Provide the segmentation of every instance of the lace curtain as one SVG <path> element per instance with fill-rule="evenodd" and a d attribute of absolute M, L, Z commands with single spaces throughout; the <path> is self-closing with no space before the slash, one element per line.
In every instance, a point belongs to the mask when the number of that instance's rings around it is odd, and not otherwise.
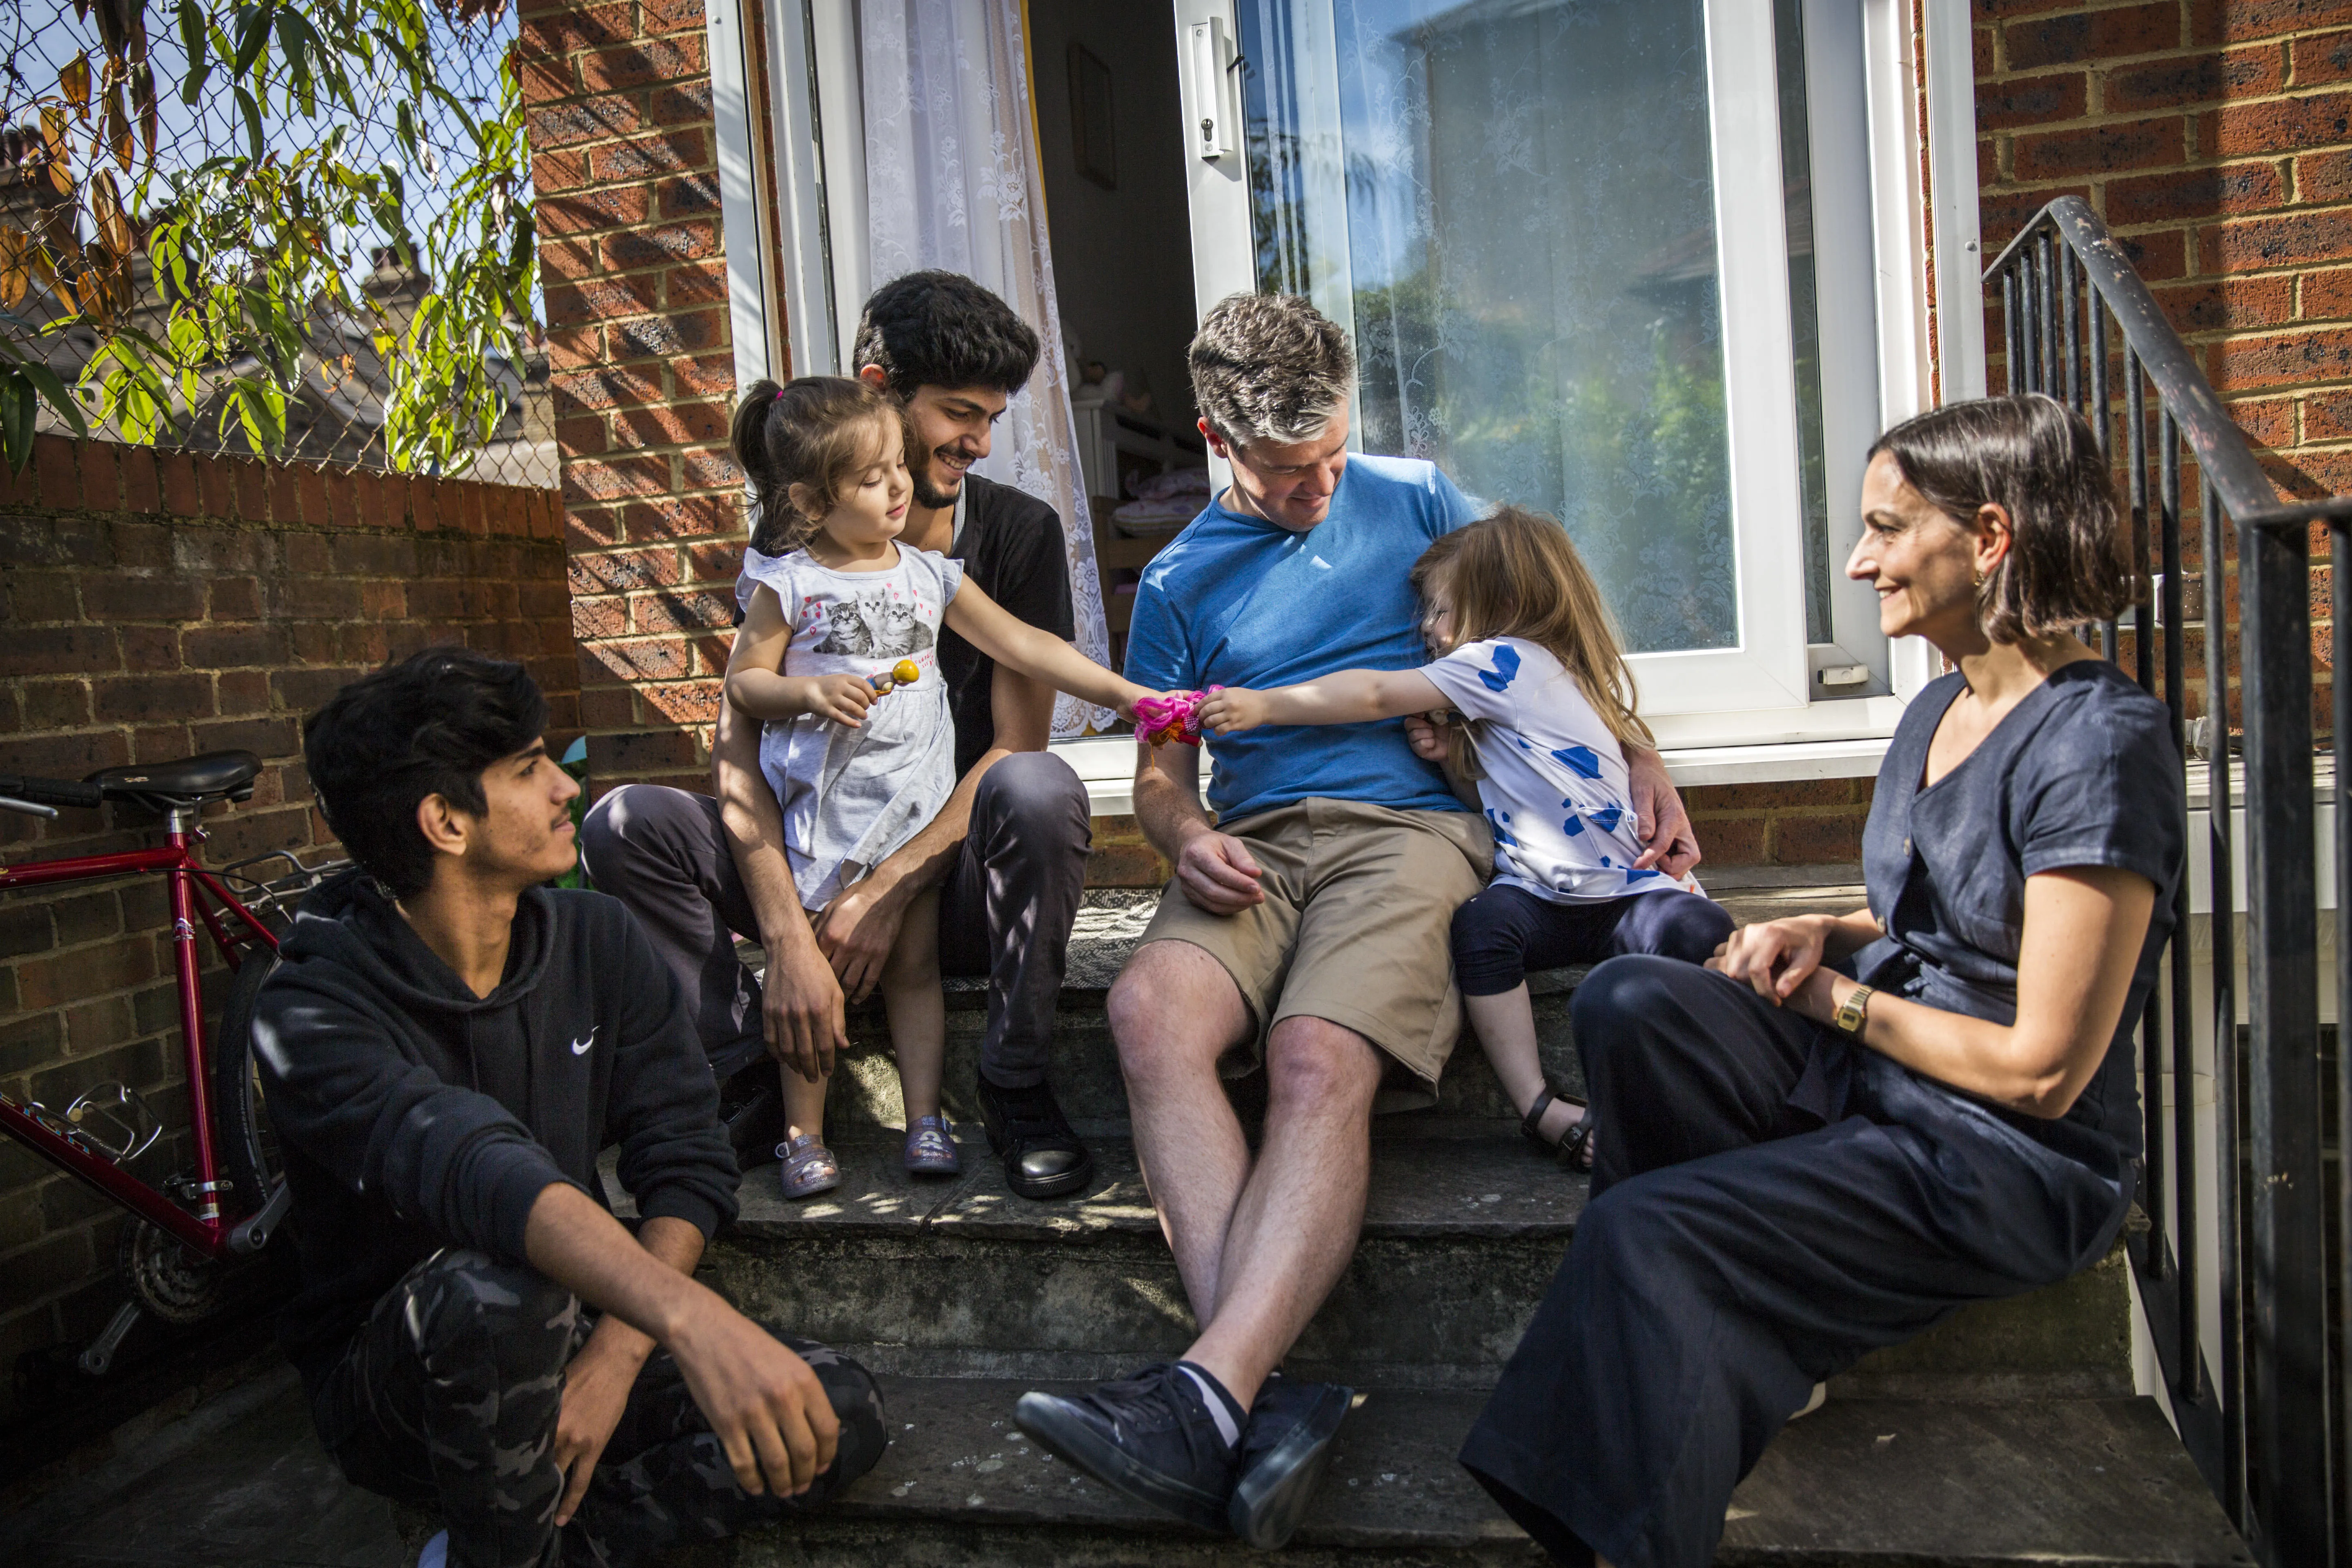
<path fill-rule="evenodd" d="M 1091 517 L 1076 444 L 1042 193 L 1020 0 L 863 0 L 858 13 L 872 287 L 913 270 L 938 268 L 966 274 L 995 292 L 1040 333 L 1044 351 L 1029 384 L 1012 398 L 980 473 L 1047 500 L 1062 517 L 1076 617 L 1077 647 L 1102 662 L 1108 647 L 1093 548 Z M 1055 734 L 1076 736 L 1116 717 L 1064 695 L 1055 707 Z"/>

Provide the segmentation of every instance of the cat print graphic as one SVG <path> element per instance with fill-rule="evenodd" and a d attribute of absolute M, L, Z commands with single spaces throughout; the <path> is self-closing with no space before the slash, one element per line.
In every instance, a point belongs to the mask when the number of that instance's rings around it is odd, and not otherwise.
<path fill-rule="evenodd" d="M 894 597 L 886 590 L 877 590 L 841 600 L 834 607 L 825 637 L 812 650 L 819 654 L 890 659 L 931 647 L 934 640 L 931 629 L 919 618 L 914 604 Z"/>

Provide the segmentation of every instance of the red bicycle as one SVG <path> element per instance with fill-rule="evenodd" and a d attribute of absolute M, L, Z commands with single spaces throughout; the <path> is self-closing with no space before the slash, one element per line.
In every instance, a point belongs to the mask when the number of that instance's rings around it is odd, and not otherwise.
<path fill-rule="evenodd" d="M 173 1324 L 202 1321 L 237 1298 L 236 1262 L 262 1252 L 290 1201 L 268 1135 L 251 1057 L 251 1027 L 257 992 L 276 963 L 285 903 L 340 867 L 305 868 L 282 850 L 209 871 L 195 858 L 206 803 L 248 800 L 263 764 L 250 752 L 231 750 L 166 763 L 108 768 L 78 782 L 0 774 L 0 809 L 53 819 L 62 809 L 93 809 L 110 800 L 150 810 L 164 819 L 165 845 L 134 851 L 0 865 L 0 892 L 137 875 L 166 878 L 184 1058 L 189 1094 L 193 1166 L 156 1184 L 128 1168 L 163 1134 L 162 1122 L 136 1090 L 118 1081 L 94 1086 L 61 1110 L 0 1095 L 0 1131 L 103 1194 L 140 1221 L 124 1230 L 117 1261 L 131 1298 L 79 1359 L 84 1372 L 102 1376 L 142 1310 Z M 200 985 L 199 922 L 233 971 L 216 1033 L 207 1040 Z M 272 881 L 253 873 L 273 860 L 292 869 Z"/>

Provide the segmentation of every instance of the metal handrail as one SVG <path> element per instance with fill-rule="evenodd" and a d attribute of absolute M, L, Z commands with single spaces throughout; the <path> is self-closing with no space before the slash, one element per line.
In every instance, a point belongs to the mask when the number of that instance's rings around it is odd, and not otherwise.
<path fill-rule="evenodd" d="M 2193 353 L 2174 330 L 2153 294 L 2085 199 L 2070 195 L 2054 199 L 2030 221 L 1985 270 L 1984 281 L 1992 286 L 2048 232 L 2063 237 L 2138 361 L 2231 515 L 2240 527 L 2277 527 L 2326 521 L 2337 527 L 2352 523 L 2352 495 L 2281 502 L 2242 430 L 2231 419 Z"/>
<path fill-rule="evenodd" d="M 2086 201 L 2066 195 L 2037 213 L 1983 275 L 2001 307 L 2008 386 L 2058 396 L 2090 420 L 2103 453 L 2121 469 L 2132 532 L 2134 675 L 2166 701 L 2186 768 L 2188 673 L 2183 612 L 2182 447 L 2200 478 L 2203 659 L 2210 903 L 2219 1378 L 2203 1366 L 2198 1121 L 2186 877 L 2176 895 L 2168 986 L 2151 994 L 2142 1022 L 2146 1139 L 2139 1188 L 2149 1227 L 2128 1244 L 2167 1387 L 2184 1442 L 2232 1520 L 2269 1568 L 2352 1563 L 2345 1479 L 2352 1454 L 2352 1163 L 2339 1160 L 2331 1206 L 2321 1150 L 2310 524 L 2330 526 L 2331 617 L 2347 603 L 2345 531 L 2352 525 L 2352 497 L 2281 500 L 2191 353 Z M 2231 817 L 2230 543 L 2236 543 L 2238 673 L 2246 824 L 2241 845 Z M 2246 868 L 2246 1043 L 2240 1052 L 2233 868 Z M 2352 1024 L 2352 942 L 2336 942 L 2337 1018 Z M 2335 1092 L 2341 1129 L 2352 1132 L 2352 1052 L 2339 1052 Z M 2330 800 L 2341 826 L 2352 826 L 2352 770 L 2336 769 Z M 2339 1345 L 2331 1376 L 2328 1239 L 2340 1236 L 2335 1324 Z M 2333 734 L 2352 734 L 2352 679 L 2334 684 Z M 2352 833 L 2337 832 L 2336 885 L 2352 896 Z M 2110 621 L 2098 633 L 2108 658 L 2121 651 L 2121 627 Z M 2119 388 L 2109 322 L 2121 338 Z"/>

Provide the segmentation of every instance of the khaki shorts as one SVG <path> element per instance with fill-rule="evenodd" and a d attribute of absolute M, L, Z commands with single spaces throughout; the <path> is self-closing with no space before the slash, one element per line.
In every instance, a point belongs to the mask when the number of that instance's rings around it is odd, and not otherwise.
<path fill-rule="evenodd" d="M 1212 954 L 1231 975 L 1256 1024 L 1254 1038 L 1220 1064 L 1225 1077 L 1241 1077 L 1263 1064 L 1266 1036 L 1284 1019 L 1301 1016 L 1324 1019 L 1363 1035 L 1391 1059 L 1392 1068 L 1375 1105 L 1383 1111 L 1433 1104 L 1438 1079 L 1460 1033 L 1461 1008 L 1452 973 L 1449 928 L 1456 907 L 1481 890 L 1493 862 L 1492 838 L 1483 819 L 1465 812 L 1407 811 L 1318 797 L 1259 814 L 1220 829 L 1243 840 L 1262 868 L 1265 902 L 1230 916 L 1202 911 L 1171 879 L 1141 942 L 1185 942 Z"/>

